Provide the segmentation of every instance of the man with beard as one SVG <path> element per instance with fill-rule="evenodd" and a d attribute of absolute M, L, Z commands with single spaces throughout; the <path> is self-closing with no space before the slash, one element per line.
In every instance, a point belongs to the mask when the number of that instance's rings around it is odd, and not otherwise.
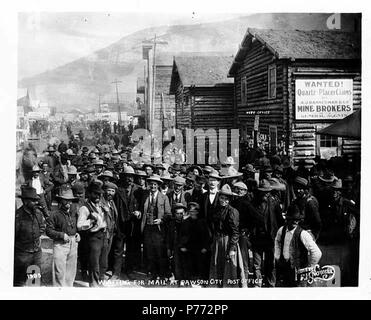
<path fill-rule="evenodd" d="M 50 218 L 47 222 L 46 234 L 53 240 L 53 286 L 72 287 L 75 279 L 77 267 L 77 250 L 80 237 L 77 231 L 77 214 L 76 207 L 72 205 L 72 201 L 78 200 L 78 198 L 74 197 L 71 189 L 61 189 L 60 195 L 58 195 L 59 203 L 58 211 L 52 211 Z"/>
<path fill-rule="evenodd" d="M 135 192 L 139 189 L 134 183 L 134 169 L 130 166 L 126 166 L 121 176 L 120 183 L 115 198 L 115 202 L 118 212 L 117 231 L 113 240 L 113 274 L 112 279 L 120 279 L 123 264 L 124 244 L 126 241 L 126 273 L 130 273 L 134 267 L 138 267 L 140 254 L 140 239 L 138 239 L 138 232 L 140 236 L 140 222 L 138 219 L 138 212 L 136 212 L 137 205 L 137 201 L 135 197 Z"/>
<path fill-rule="evenodd" d="M 37 194 L 35 189 L 31 187 L 25 186 L 21 188 L 21 197 L 23 204 L 16 212 L 15 217 L 15 241 L 14 264 L 14 286 L 23 286 L 26 284 L 27 270 L 30 266 L 35 265 L 41 270 L 41 259 L 42 255 L 41 246 L 41 241 L 40 236 L 45 232 L 45 220 L 42 213 L 38 207 L 39 196 Z"/>
<path fill-rule="evenodd" d="M 102 184 L 95 181 L 92 181 L 89 185 L 87 191 L 89 197 L 84 206 L 79 209 L 77 226 L 78 230 L 87 230 L 87 234 L 89 247 L 89 282 L 91 287 L 97 287 L 102 275 L 101 271 L 104 267 L 103 257 L 105 256 L 109 243 L 107 235 L 108 222 L 108 218 L 101 202 L 101 197 L 103 193 Z"/>

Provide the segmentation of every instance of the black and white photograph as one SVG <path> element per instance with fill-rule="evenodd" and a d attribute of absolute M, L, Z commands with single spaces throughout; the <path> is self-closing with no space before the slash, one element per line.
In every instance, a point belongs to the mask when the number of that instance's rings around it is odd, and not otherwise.
<path fill-rule="evenodd" d="M 268 288 L 356 288 L 360 286 L 360 236 L 365 212 L 361 212 L 361 176 L 362 42 L 362 13 L 277 12 L 199 13 L 191 8 L 188 12 L 165 13 L 104 11 L 84 12 L 21 11 L 17 13 L 17 68 L 16 127 L 8 131 L 16 132 L 15 179 L 13 198 L 15 209 L 12 213 L 14 236 L 8 239 L 13 248 L 12 287 L 119 288 L 130 290 L 137 288 L 184 288 L 201 290 L 211 288 L 261 289 Z M 14 145 L 5 154 L 14 152 Z"/>

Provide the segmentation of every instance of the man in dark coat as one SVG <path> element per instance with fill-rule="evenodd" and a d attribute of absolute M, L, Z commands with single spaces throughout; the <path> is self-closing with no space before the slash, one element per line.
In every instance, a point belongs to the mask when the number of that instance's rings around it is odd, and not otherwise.
<path fill-rule="evenodd" d="M 152 175 L 147 180 L 149 187 L 149 191 L 146 192 L 139 207 L 141 222 L 141 230 L 143 234 L 143 239 L 144 249 L 148 266 L 149 277 L 155 278 L 164 277 L 167 269 L 167 264 L 165 240 L 165 223 L 171 216 L 171 210 L 168 197 L 159 192 L 159 185 L 163 182 L 158 175 Z"/>
<path fill-rule="evenodd" d="M 37 194 L 35 189 L 31 187 L 26 186 L 21 189 L 21 196 L 23 204 L 16 212 L 15 221 L 15 241 L 14 264 L 14 286 L 35 285 L 40 285 L 41 270 L 41 260 L 42 256 L 41 245 L 41 236 L 45 231 L 46 227 L 45 220 L 42 213 L 38 207 L 39 196 Z M 34 280 L 27 280 L 27 273 L 34 273 L 40 277 Z"/>
<path fill-rule="evenodd" d="M 260 182 L 258 190 L 258 195 L 253 204 L 256 214 L 255 219 L 256 223 L 254 224 L 251 239 L 253 255 L 253 269 L 255 277 L 255 286 L 261 287 L 263 284 L 263 278 L 262 273 L 264 273 L 265 286 L 274 287 L 276 282 L 274 262 L 274 241 L 279 227 L 283 225 L 284 221 L 282 215 L 282 211 L 279 203 L 271 195 L 272 188 L 268 180 L 263 179 Z M 261 269 L 264 264 L 264 270 Z"/>
<path fill-rule="evenodd" d="M 126 273 L 130 273 L 134 266 L 133 259 L 131 255 L 134 249 L 133 247 L 138 248 L 134 245 L 133 233 L 134 223 L 140 224 L 134 214 L 138 205 L 135 197 L 135 193 L 138 188 L 134 183 L 134 169 L 130 166 L 126 166 L 121 176 L 120 183 L 115 198 L 115 202 L 118 213 L 118 217 L 117 232 L 113 240 L 113 279 L 119 279 L 121 273 L 123 262 L 124 244 L 126 241 Z M 140 240 L 139 242 L 139 249 L 140 251 Z"/>
<path fill-rule="evenodd" d="M 299 176 L 295 178 L 293 187 L 296 198 L 293 202 L 293 204 L 297 205 L 303 214 L 304 218 L 300 224 L 301 227 L 309 232 L 313 235 L 315 240 L 317 240 L 319 236 L 322 227 L 322 223 L 319 211 L 319 204 L 316 198 L 309 193 L 309 188 L 310 186 L 308 180 Z"/>
<path fill-rule="evenodd" d="M 174 189 L 168 193 L 169 202 L 172 209 L 174 209 L 174 206 L 178 203 L 182 203 L 185 208 L 187 205 L 187 201 L 186 196 L 190 197 L 184 191 L 184 187 L 186 180 L 183 178 L 178 176 L 173 179 L 173 183 Z"/>

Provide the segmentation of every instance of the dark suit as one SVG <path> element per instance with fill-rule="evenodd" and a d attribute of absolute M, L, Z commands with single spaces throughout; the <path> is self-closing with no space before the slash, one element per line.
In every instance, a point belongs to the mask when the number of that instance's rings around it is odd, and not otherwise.
<path fill-rule="evenodd" d="M 274 199 L 270 194 L 265 200 L 254 201 L 253 205 L 256 210 L 254 211 L 256 224 L 254 224 L 251 239 L 253 254 L 253 267 L 255 276 L 258 281 L 257 285 L 262 286 L 262 266 L 264 265 L 264 271 L 266 285 L 270 287 L 274 287 L 276 282 L 274 262 L 274 243 L 275 237 L 280 226 L 282 226 L 284 222 L 282 215 L 282 211 L 278 201 Z M 264 256 L 264 264 L 263 262 L 263 254 Z"/>
<path fill-rule="evenodd" d="M 127 188 L 119 187 L 115 196 L 115 203 L 118 211 L 117 230 L 113 240 L 112 260 L 113 268 L 113 274 L 119 277 L 121 272 L 123 263 L 124 244 L 126 241 L 126 255 L 125 253 L 126 261 L 126 272 L 129 273 L 134 267 L 138 267 L 140 262 L 140 253 L 141 249 L 140 234 L 140 220 L 133 216 L 132 213 L 137 210 L 138 204 L 135 195 L 139 186 L 133 185 L 128 194 Z"/>
<path fill-rule="evenodd" d="M 143 196 L 142 202 L 139 207 L 141 214 L 141 230 L 143 234 L 144 253 L 145 253 L 148 270 L 154 277 L 159 276 L 164 277 L 167 271 L 167 264 L 165 240 L 166 229 L 166 225 L 171 216 L 171 210 L 168 197 L 160 192 L 158 190 L 156 198 L 151 204 L 151 193 L 147 190 Z M 161 219 L 161 224 L 154 224 L 154 219 Z"/>
<path fill-rule="evenodd" d="M 176 201 L 174 198 L 174 194 L 175 194 L 173 190 L 169 192 L 168 191 L 167 195 L 169 199 L 169 203 L 172 210 L 173 209 L 175 204 L 177 203 L 181 203 L 186 206 L 187 206 L 188 201 L 186 200 L 189 199 L 189 194 L 183 191 L 180 192 L 180 201 Z"/>

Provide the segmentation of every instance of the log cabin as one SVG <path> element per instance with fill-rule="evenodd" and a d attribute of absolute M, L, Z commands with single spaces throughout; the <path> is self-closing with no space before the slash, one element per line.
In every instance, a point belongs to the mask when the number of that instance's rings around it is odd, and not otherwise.
<path fill-rule="evenodd" d="M 256 146 L 260 146 L 270 153 L 288 154 L 296 162 L 302 160 L 310 165 L 316 156 L 326 158 L 360 152 L 360 141 L 320 135 L 315 133 L 361 108 L 361 53 L 360 34 L 338 31 L 314 31 L 254 29 L 248 28 L 227 75 L 234 78 L 235 108 L 241 139 Z"/>

